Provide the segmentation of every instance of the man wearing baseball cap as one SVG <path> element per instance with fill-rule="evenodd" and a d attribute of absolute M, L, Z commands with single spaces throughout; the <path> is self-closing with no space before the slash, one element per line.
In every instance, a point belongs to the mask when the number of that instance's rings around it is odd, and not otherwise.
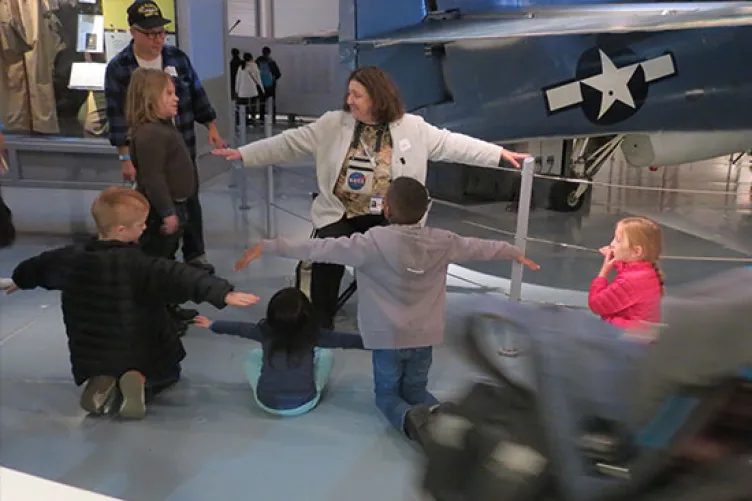
<path fill-rule="evenodd" d="M 216 126 L 216 113 L 187 55 L 175 46 L 165 45 L 166 27 L 172 21 L 163 17 L 161 9 L 153 0 L 136 0 L 126 11 L 133 41 L 108 63 L 105 80 L 105 94 L 107 102 L 107 112 L 110 128 L 110 143 L 117 147 L 124 179 L 135 180 L 135 169 L 130 158 L 124 109 L 126 96 L 132 72 L 140 67 L 162 69 L 173 77 L 179 102 L 175 125 L 183 137 L 192 157 L 198 187 L 198 173 L 195 166 L 196 150 L 196 138 L 194 126 L 196 122 L 207 126 L 209 142 L 217 149 L 227 146 Z M 213 272 L 214 268 L 206 259 L 203 233 L 202 212 L 198 192 L 186 201 L 188 214 L 182 246 L 184 262 Z"/>

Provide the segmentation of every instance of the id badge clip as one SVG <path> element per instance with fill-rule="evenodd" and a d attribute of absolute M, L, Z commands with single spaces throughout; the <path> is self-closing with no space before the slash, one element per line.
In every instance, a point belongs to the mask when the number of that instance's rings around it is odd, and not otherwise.
<path fill-rule="evenodd" d="M 384 197 L 378 196 L 373 196 L 370 201 L 369 210 L 372 215 L 379 215 L 383 213 L 384 201 Z"/>

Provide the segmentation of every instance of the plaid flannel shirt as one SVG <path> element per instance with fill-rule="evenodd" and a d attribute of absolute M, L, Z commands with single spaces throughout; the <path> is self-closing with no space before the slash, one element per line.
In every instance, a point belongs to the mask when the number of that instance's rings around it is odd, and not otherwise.
<path fill-rule="evenodd" d="M 194 123 L 207 124 L 216 120 L 216 113 L 212 106 L 199 78 L 186 54 L 175 46 L 165 45 L 162 50 L 163 68 L 174 67 L 177 74 L 173 79 L 179 101 L 175 124 L 184 139 L 192 157 L 196 157 L 196 139 Z M 105 78 L 105 93 L 107 104 L 107 115 L 110 126 L 110 143 L 117 147 L 129 145 L 125 115 L 125 106 L 126 96 L 132 72 L 139 68 L 133 49 L 133 41 L 112 59 L 107 66 Z"/>

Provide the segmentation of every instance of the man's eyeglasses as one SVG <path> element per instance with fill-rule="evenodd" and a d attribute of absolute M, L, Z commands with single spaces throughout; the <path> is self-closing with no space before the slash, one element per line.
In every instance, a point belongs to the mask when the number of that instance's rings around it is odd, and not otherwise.
<path fill-rule="evenodd" d="M 167 35 L 167 31 L 165 30 L 153 31 L 146 31 L 136 28 L 133 29 L 138 32 L 151 39 L 156 39 L 163 38 Z"/>

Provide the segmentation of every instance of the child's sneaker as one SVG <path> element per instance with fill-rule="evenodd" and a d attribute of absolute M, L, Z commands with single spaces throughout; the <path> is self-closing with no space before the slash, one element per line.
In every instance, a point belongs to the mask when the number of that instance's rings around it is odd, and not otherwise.
<path fill-rule="evenodd" d="M 139 372 L 134 370 L 125 373 L 120 379 L 119 385 L 122 396 L 122 401 L 119 413 L 122 418 L 127 419 L 141 419 L 146 415 L 145 392 L 145 377 Z"/>
<path fill-rule="evenodd" d="M 15 285 L 12 279 L 10 278 L 0 278 L 0 291 L 5 291 L 10 289 Z"/>
<path fill-rule="evenodd" d="M 100 415 L 103 413 L 105 405 L 110 398 L 116 386 L 116 378 L 109 376 L 95 376 L 88 380 L 80 399 L 80 406 L 86 411 L 91 414 Z"/>

